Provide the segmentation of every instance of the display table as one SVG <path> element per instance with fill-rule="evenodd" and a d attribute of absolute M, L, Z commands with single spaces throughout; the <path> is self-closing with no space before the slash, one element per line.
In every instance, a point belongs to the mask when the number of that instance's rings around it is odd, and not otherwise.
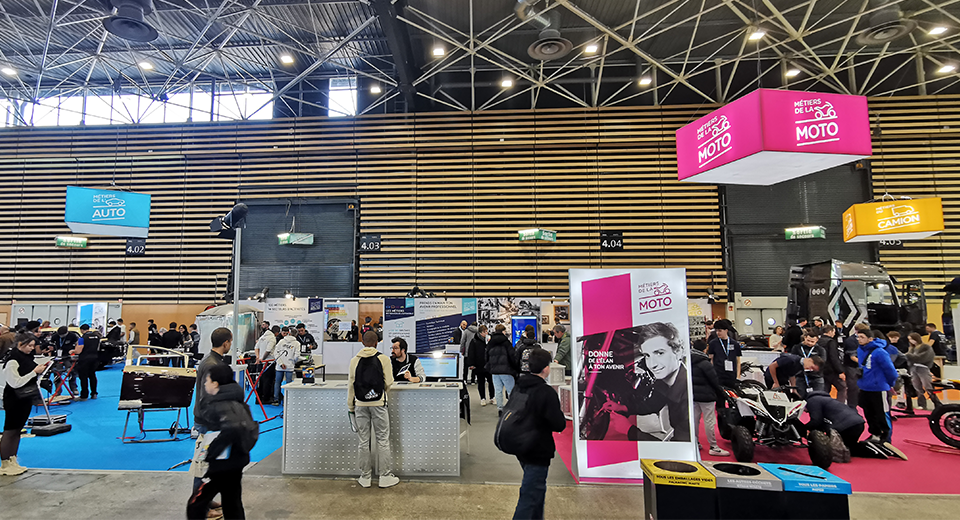
<path fill-rule="evenodd" d="M 388 395 L 393 472 L 399 476 L 460 476 L 460 383 L 425 383 L 421 384 L 394 384 Z M 282 470 L 283 474 L 357 476 L 359 472 L 357 456 L 359 437 L 350 427 L 347 405 L 348 382 L 344 381 L 306 385 L 296 381 L 282 386 L 286 393 L 284 417 Z"/>

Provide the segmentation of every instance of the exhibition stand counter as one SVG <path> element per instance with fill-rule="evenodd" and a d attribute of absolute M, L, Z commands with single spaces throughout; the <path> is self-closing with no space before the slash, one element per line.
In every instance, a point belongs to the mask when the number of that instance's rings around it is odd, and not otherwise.
<path fill-rule="evenodd" d="M 395 383 L 388 394 L 393 472 L 399 476 L 460 476 L 460 382 L 439 382 L 418 384 Z M 357 458 L 358 436 L 351 428 L 347 407 L 348 382 L 344 381 L 310 384 L 294 381 L 283 386 L 286 392 L 284 420 L 282 473 L 293 475 L 321 475 L 354 476 L 359 474 Z"/>

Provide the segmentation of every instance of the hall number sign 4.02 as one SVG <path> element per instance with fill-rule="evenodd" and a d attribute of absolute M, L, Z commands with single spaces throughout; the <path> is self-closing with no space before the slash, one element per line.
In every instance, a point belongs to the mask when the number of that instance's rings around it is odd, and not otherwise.
<path fill-rule="evenodd" d="M 145 256 L 145 245 L 146 239 L 140 238 L 127 238 L 126 245 L 125 256 Z"/>
<path fill-rule="evenodd" d="M 601 232 L 600 237 L 600 245 L 601 251 L 624 251 L 624 244 L 622 232 Z"/>

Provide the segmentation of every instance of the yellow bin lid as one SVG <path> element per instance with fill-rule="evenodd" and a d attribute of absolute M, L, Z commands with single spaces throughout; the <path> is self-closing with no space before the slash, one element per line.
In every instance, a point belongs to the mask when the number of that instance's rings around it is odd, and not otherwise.
<path fill-rule="evenodd" d="M 646 477 L 651 479 L 654 484 L 707 488 L 716 489 L 716 477 L 705 468 L 697 462 L 666 460 L 642 459 L 641 466 Z"/>

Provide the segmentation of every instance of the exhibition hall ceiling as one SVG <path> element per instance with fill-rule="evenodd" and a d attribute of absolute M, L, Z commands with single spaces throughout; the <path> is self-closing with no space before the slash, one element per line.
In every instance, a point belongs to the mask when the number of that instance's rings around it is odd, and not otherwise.
<path fill-rule="evenodd" d="M 192 89 L 269 92 L 282 104 L 327 90 L 328 79 L 355 77 L 362 94 L 359 111 L 477 110 L 558 107 L 586 107 L 725 102 L 759 86 L 877 96 L 960 93 L 960 0 L 360 0 L 1 0 L 0 5 L 0 98 L 28 100 L 75 95 L 87 89 L 110 89 L 160 100 Z M 309 102 L 323 106 L 322 95 Z"/>

